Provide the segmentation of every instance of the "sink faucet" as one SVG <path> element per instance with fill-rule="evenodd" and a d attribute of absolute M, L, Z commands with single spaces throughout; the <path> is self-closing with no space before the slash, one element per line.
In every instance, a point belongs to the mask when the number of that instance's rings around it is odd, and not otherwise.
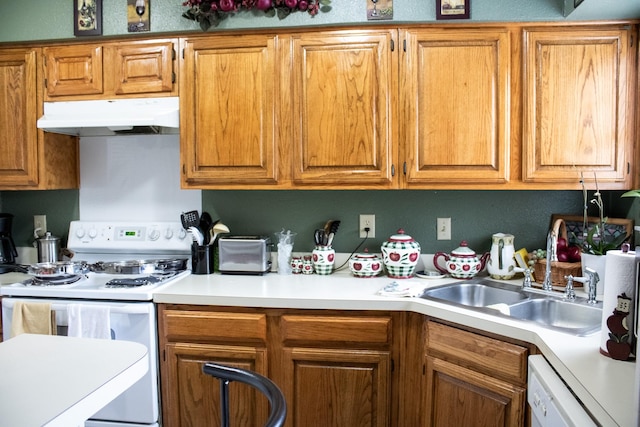
<path fill-rule="evenodd" d="M 588 304 L 597 304 L 596 295 L 596 286 L 599 280 L 599 276 L 597 272 L 592 269 L 587 267 L 585 270 L 586 277 L 576 277 L 572 280 L 577 281 L 588 285 Z"/>
<path fill-rule="evenodd" d="M 546 259 L 546 266 L 544 279 L 542 283 L 542 291 L 551 291 L 553 290 L 551 278 L 551 265 L 552 261 L 557 261 L 556 248 L 557 237 L 555 231 L 551 230 L 548 234 L 547 238 Z"/>
<path fill-rule="evenodd" d="M 576 297 L 575 291 L 573 286 L 574 276 L 570 274 L 570 275 L 563 277 L 567 280 L 567 284 L 565 290 L 565 298 L 570 301 L 574 301 Z"/>
<path fill-rule="evenodd" d="M 531 268 L 527 268 L 515 267 L 514 270 L 516 272 L 523 273 L 524 277 L 522 285 L 523 288 L 531 288 L 532 286 L 532 270 Z"/>

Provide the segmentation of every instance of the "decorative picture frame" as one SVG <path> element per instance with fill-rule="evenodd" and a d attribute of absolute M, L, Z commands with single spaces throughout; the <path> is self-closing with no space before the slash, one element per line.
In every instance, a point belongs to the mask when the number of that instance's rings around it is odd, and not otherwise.
<path fill-rule="evenodd" d="M 150 0 L 127 0 L 127 32 L 146 32 L 150 31 Z"/>
<path fill-rule="evenodd" d="M 466 19 L 470 19 L 470 4 L 471 0 L 436 0 L 436 19 L 439 20 Z"/>
<path fill-rule="evenodd" d="M 565 223 L 567 231 L 567 236 L 570 244 L 581 244 L 583 239 L 583 224 L 584 218 L 580 215 L 572 215 L 552 214 L 550 224 L 550 230 L 557 219 L 563 219 Z M 631 219 L 607 218 L 605 225 L 605 234 L 607 238 L 612 240 L 623 234 L 630 237 L 633 241 L 634 231 L 634 221 Z M 587 217 L 587 227 L 591 227 L 599 222 L 599 217 L 590 217 Z"/>
<path fill-rule="evenodd" d="M 366 0 L 367 4 L 367 20 L 393 20 L 393 0 Z"/>
<path fill-rule="evenodd" d="M 85 36 L 102 35 L 102 0 L 73 0 L 74 14 L 74 36 Z"/>

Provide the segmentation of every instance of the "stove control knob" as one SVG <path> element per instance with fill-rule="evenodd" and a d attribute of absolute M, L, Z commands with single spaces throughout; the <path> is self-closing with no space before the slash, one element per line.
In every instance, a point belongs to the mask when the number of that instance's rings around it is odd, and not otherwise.
<path fill-rule="evenodd" d="M 153 229 L 149 234 L 149 240 L 154 241 L 158 240 L 159 236 L 160 238 L 160 234 L 159 230 L 155 229 Z"/>
<path fill-rule="evenodd" d="M 88 233 L 88 236 L 92 239 L 94 239 L 96 237 L 98 233 L 96 229 L 95 228 L 91 228 Z"/>
<path fill-rule="evenodd" d="M 165 232 L 165 239 L 169 240 L 173 238 L 174 233 L 172 229 L 171 228 L 167 228 Z"/>
<path fill-rule="evenodd" d="M 84 228 L 77 228 L 75 232 L 76 237 L 80 239 L 84 237 L 86 232 Z"/>
<path fill-rule="evenodd" d="M 187 235 L 187 231 L 183 228 L 181 228 L 178 233 L 178 237 L 180 240 L 184 240 L 185 239 Z"/>

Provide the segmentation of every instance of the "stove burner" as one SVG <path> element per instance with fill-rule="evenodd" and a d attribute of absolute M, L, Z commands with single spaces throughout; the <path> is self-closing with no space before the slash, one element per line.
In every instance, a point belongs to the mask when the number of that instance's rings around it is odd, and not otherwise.
<path fill-rule="evenodd" d="M 24 286 L 58 286 L 72 284 L 87 276 L 81 275 L 59 275 L 61 276 L 35 277 L 34 277 L 23 282 Z"/>
<path fill-rule="evenodd" d="M 150 285 L 159 283 L 165 280 L 174 276 L 177 272 L 165 272 L 152 275 L 142 277 L 132 278 L 118 278 L 110 280 L 105 284 L 105 288 L 132 288 Z"/>

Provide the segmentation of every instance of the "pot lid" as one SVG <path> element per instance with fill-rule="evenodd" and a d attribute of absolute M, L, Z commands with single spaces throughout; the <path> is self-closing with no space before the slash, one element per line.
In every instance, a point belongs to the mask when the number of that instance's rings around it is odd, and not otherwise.
<path fill-rule="evenodd" d="M 59 241 L 60 239 L 61 238 L 52 235 L 51 232 L 47 231 L 44 236 L 43 236 L 37 239 L 40 241 Z"/>
<path fill-rule="evenodd" d="M 368 249 L 364 248 L 364 253 L 359 253 L 354 255 L 353 257 L 354 259 L 365 260 L 373 260 L 380 259 L 376 254 L 372 254 L 368 253 Z"/>
<path fill-rule="evenodd" d="M 404 242 L 402 243 L 410 242 L 414 242 L 414 239 L 410 236 L 405 234 L 405 232 L 403 229 L 399 229 L 396 234 L 391 236 L 388 240 L 388 242 Z"/>
<path fill-rule="evenodd" d="M 461 240 L 460 246 L 451 252 L 452 255 L 459 256 L 467 257 L 476 255 L 476 252 L 469 248 L 467 242 L 463 240 L 462 242 Z"/>

